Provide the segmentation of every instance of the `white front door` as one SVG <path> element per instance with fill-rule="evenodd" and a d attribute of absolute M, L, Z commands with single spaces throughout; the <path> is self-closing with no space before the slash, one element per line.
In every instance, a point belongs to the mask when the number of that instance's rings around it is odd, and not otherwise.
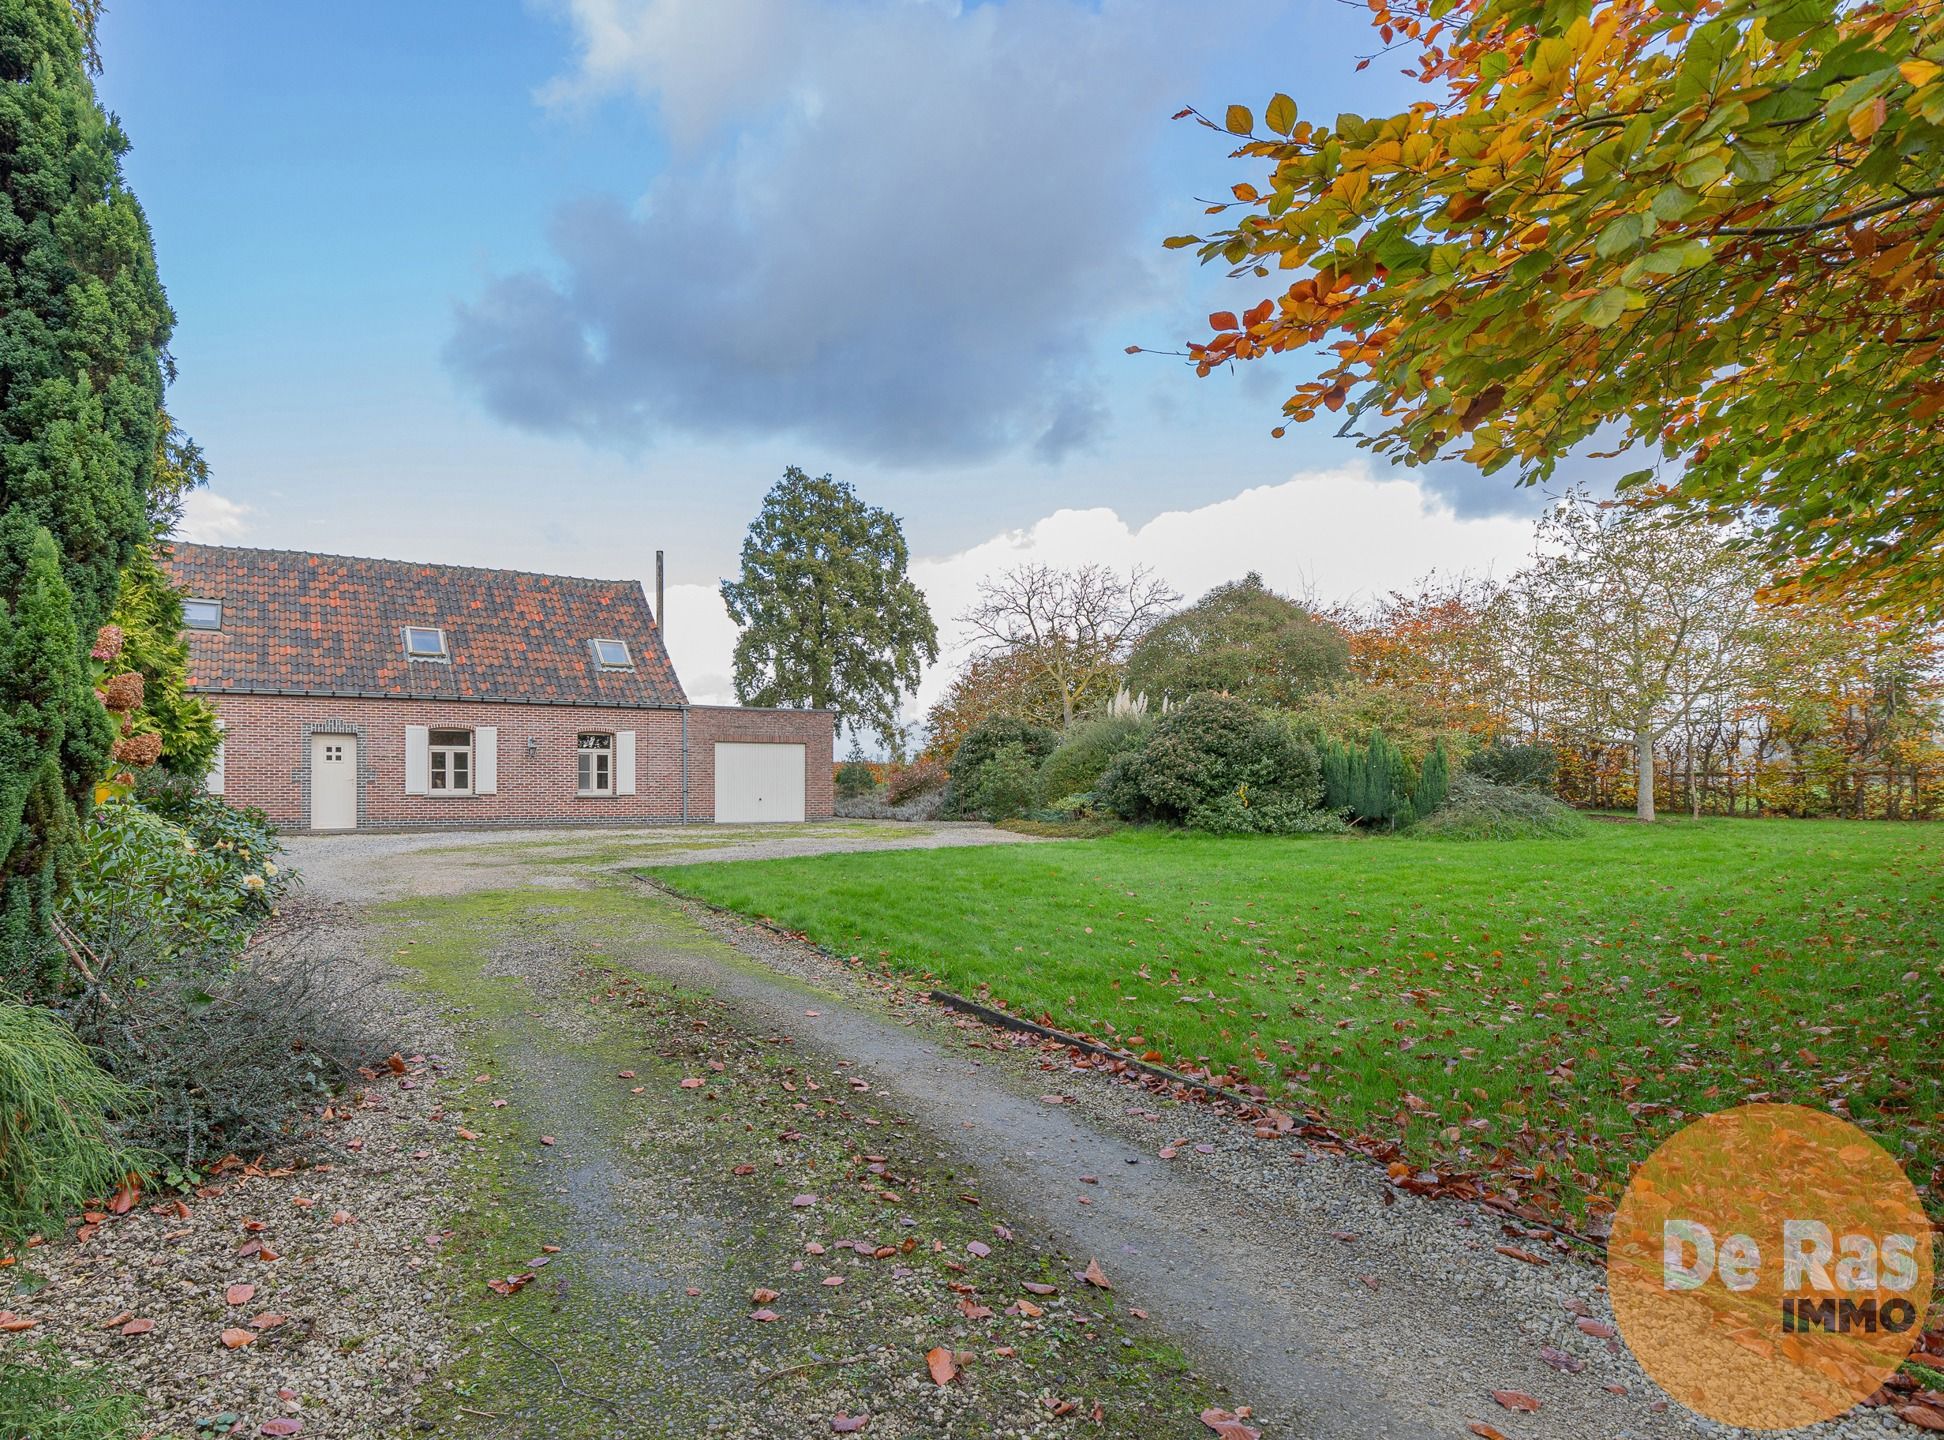
<path fill-rule="evenodd" d="M 717 742 L 714 752 L 715 794 L 714 819 L 719 823 L 778 821 L 802 821 L 805 817 L 805 746 L 801 744 Z"/>
<path fill-rule="evenodd" d="M 314 734 L 311 739 L 310 764 L 310 828 L 314 830 L 350 830 L 356 828 L 358 819 L 357 737 L 346 734 Z"/>

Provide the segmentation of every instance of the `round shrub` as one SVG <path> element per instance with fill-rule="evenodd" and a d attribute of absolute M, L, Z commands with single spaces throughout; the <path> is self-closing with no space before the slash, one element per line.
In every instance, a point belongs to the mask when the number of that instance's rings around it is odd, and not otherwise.
<path fill-rule="evenodd" d="M 1032 807 L 1037 785 L 1039 762 L 1023 745 L 1013 742 L 1002 746 L 979 768 L 975 787 L 969 797 L 971 810 L 986 819 L 996 821 L 1024 814 Z"/>
<path fill-rule="evenodd" d="M 1155 819 L 1194 826 L 1198 818 L 1236 829 L 1235 814 L 1264 806 L 1263 815 L 1285 817 L 1316 810 L 1322 796 L 1320 765 L 1315 749 L 1293 738 L 1287 727 L 1232 696 L 1198 694 L 1150 726 L 1138 750 L 1126 752 L 1107 767 L 1095 789 L 1103 803 L 1127 820 Z"/>
<path fill-rule="evenodd" d="M 945 813 L 962 816 L 984 814 L 980 807 L 984 769 L 1008 746 L 1017 747 L 1036 769 L 1058 745 L 1058 733 L 1015 716 L 999 715 L 985 720 L 964 736 L 949 765 L 950 782 Z M 1016 759 L 1008 761 L 1012 769 L 1017 767 Z"/>
<path fill-rule="evenodd" d="M 1443 806 L 1413 827 L 1411 834 L 1455 840 L 1487 840 L 1570 837 L 1579 834 L 1585 826 L 1578 814 L 1552 797 L 1528 788 L 1495 784 L 1468 772 L 1460 772 L 1451 779 L 1449 798 Z"/>
<path fill-rule="evenodd" d="M 1065 734 L 1040 771 L 1039 795 L 1045 805 L 1091 789 L 1115 758 L 1139 745 L 1146 723 L 1135 717 L 1104 717 L 1075 724 Z"/>

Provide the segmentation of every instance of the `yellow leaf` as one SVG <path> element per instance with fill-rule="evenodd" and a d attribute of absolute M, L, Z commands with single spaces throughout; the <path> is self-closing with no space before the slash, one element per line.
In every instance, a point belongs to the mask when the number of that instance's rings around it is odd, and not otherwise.
<path fill-rule="evenodd" d="M 1867 141 L 1882 125 L 1886 117 L 1886 105 L 1882 97 L 1877 97 L 1860 104 L 1850 111 L 1847 117 L 1847 127 L 1857 141 Z"/>
<path fill-rule="evenodd" d="M 1253 203 L 1259 198 L 1258 192 L 1254 186 L 1246 183 L 1237 183 L 1232 188 L 1232 192 L 1238 201 Z"/>
<path fill-rule="evenodd" d="M 1928 85 L 1940 75 L 1944 73 L 1944 68 L 1933 62 L 1921 59 L 1913 59 L 1899 63 L 1898 68 L 1902 78 L 1914 88 L 1921 89 Z"/>
<path fill-rule="evenodd" d="M 1294 100 L 1286 94 L 1278 92 L 1269 103 L 1265 116 L 1266 124 L 1278 134 L 1289 135 L 1297 121 L 1297 109 Z"/>
<path fill-rule="evenodd" d="M 1229 106 L 1226 113 L 1226 127 L 1232 133 L 1240 135 L 1250 134 L 1254 128 L 1254 121 L 1252 113 L 1248 107 L 1237 104 Z"/>

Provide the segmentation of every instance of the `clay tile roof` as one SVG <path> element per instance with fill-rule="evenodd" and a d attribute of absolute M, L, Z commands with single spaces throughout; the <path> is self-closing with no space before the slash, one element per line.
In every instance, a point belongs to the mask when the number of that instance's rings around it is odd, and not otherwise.
<path fill-rule="evenodd" d="M 220 631 L 189 630 L 191 688 L 204 693 L 303 694 L 645 707 L 686 703 L 640 583 L 275 550 L 177 543 L 164 564 L 187 597 L 221 601 Z M 443 628 L 448 661 L 407 660 L 402 633 L 407 625 Z M 636 667 L 630 671 L 603 670 L 588 643 L 597 637 L 624 640 Z"/>

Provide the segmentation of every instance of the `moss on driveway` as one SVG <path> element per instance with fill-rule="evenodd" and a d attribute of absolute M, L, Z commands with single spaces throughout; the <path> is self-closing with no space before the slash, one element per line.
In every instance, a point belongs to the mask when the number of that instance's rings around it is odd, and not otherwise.
<path fill-rule="evenodd" d="M 444 1114 L 465 1157 L 450 1233 L 440 1241 L 462 1330 L 462 1357 L 422 1411 L 440 1433 L 483 1436 L 790 1435 L 829 1433 L 834 1417 L 869 1414 L 871 1436 L 1035 1434 L 1188 1435 L 1204 1433 L 1187 1361 L 1154 1328 L 1075 1275 L 1087 1258 L 1058 1255 L 978 1202 L 975 1185 L 937 1159 L 941 1147 L 882 1100 L 845 1062 L 802 1050 L 791 1035 L 750 1028 L 716 996 L 663 981 L 642 961 L 671 948 L 747 964 L 674 910 L 619 882 L 584 889 L 493 892 L 385 905 L 370 913 L 398 961 L 461 1022 L 465 1050 L 442 1079 Z M 927 1372 L 926 1353 L 937 1347 L 962 1360 L 961 1377 L 942 1387 Z"/>

